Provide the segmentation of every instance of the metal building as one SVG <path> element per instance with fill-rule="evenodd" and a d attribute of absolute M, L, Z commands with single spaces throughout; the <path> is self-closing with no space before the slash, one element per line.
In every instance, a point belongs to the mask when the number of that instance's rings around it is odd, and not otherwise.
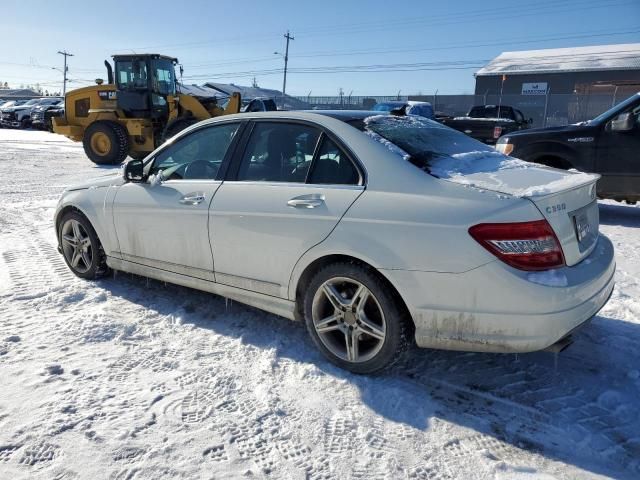
<path fill-rule="evenodd" d="M 504 52 L 475 73 L 476 83 L 475 92 L 477 97 L 486 99 L 488 103 L 500 102 L 516 106 L 532 115 L 537 125 L 572 122 L 577 118 L 591 118 L 640 90 L 640 43 Z"/>

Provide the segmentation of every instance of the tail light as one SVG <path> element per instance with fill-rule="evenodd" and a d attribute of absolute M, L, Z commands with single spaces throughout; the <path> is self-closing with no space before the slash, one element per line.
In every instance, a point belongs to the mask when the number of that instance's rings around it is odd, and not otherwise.
<path fill-rule="evenodd" d="M 560 267 L 565 265 L 563 253 L 556 235 L 546 220 L 511 223 L 489 223 L 475 225 L 469 229 L 469 234 L 485 248 L 502 261 L 518 269 L 527 271 L 544 270 Z"/>
<path fill-rule="evenodd" d="M 494 126 L 493 137 L 494 139 L 498 139 L 501 136 L 502 132 L 502 127 L 498 126 L 496 126 L 495 128 Z"/>

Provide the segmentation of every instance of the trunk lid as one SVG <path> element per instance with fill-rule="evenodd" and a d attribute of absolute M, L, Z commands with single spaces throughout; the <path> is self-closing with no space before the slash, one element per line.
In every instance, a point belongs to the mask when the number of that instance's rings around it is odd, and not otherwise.
<path fill-rule="evenodd" d="M 525 198 L 533 202 L 551 226 L 560 242 L 567 266 L 573 266 L 589 255 L 595 246 L 599 231 L 599 214 L 596 196 L 596 185 L 599 175 L 560 170 L 517 160 L 495 152 L 483 152 L 455 155 L 432 162 L 431 173 L 445 180 L 503 194 Z"/>

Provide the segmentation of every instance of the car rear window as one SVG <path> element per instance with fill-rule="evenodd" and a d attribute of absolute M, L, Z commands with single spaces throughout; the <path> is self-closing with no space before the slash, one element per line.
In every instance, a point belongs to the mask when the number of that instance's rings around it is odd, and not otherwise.
<path fill-rule="evenodd" d="M 480 142 L 462 133 L 431 120 L 422 117 L 412 116 L 377 115 L 366 118 L 363 123 L 364 132 L 413 164 L 422 170 L 437 177 L 448 177 L 452 171 L 458 171 L 471 169 L 476 171 L 492 171 L 501 168 L 505 163 L 521 162 L 495 151 L 495 149 Z"/>

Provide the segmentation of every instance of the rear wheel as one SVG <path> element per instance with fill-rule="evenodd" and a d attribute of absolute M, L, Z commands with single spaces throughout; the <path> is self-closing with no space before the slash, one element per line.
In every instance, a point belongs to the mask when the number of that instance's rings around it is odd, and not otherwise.
<path fill-rule="evenodd" d="M 399 360 L 410 344 L 410 319 L 394 293 L 386 283 L 373 271 L 357 264 L 347 263 L 337 263 L 328 266 L 318 272 L 311 282 L 305 296 L 305 320 L 307 328 L 315 344 L 330 361 L 339 366 L 355 373 L 372 373 L 389 367 Z"/>
<path fill-rule="evenodd" d="M 85 152 L 91 161 L 97 164 L 119 164 L 125 159 L 128 153 L 129 145 L 127 133 L 123 126 L 115 122 L 107 121 L 100 121 L 92 124 L 86 129 L 83 139 L 83 145 Z"/>

